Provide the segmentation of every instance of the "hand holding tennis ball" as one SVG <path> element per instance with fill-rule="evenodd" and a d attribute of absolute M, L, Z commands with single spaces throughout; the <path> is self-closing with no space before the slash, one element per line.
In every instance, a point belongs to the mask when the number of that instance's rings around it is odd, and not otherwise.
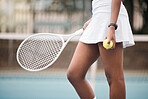
<path fill-rule="evenodd" d="M 105 39 L 103 42 L 103 47 L 107 49 L 111 49 L 113 46 L 113 41 L 110 41 L 110 44 L 107 44 L 108 40 L 109 39 Z"/>

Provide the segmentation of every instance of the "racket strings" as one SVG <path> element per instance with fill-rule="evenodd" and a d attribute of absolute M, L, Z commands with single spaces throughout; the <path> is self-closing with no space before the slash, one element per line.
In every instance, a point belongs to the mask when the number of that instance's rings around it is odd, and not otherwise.
<path fill-rule="evenodd" d="M 34 70 L 38 69 L 43 68 L 52 62 L 57 56 L 59 52 L 60 52 L 63 45 L 63 42 L 60 37 L 56 36 L 41 35 L 37 35 L 37 36 L 32 37 L 25 42 L 21 48 L 20 46 L 20 52 L 18 54 L 18 58 L 20 62 L 24 68 Z"/>
<path fill-rule="evenodd" d="M 50 53 L 50 55 L 49 56 L 45 56 L 43 57 L 41 56 L 41 57 L 39 57 L 41 55 L 37 53 L 37 54 L 33 55 L 34 57 L 33 63 L 28 61 L 27 64 L 24 65 L 27 65 L 28 64 L 29 66 L 28 67 L 31 67 L 31 68 L 34 67 L 33 65 L 39 66 L 38 67 L 44 67 L 44 66 L 42 66 L 44 62 L 45 66 L 47 61 L 49 61 L 49 62 L 53 60 L 53 58 L 55 57 L 55 53 L 54 54 L 53 53 Z M 53 56 L 53 58 L 52 57 L 49 60 L 48 57 Z M 32 65 L 32 67 L 30 65 Z M 39 55 L 37 56 L 37 55 Z M 45 59 L 46 58 L 46 60 Z M 38 57 L 39 57 L 39 58 Z M 43 59 L 44 59 L 44 60 Z M 30 63 L 30 64 L 29 63 Z M 32 64 L 31 63 L 32 63 Z M 47 64 L 48 64 L 48 63 Z M 35 68 L 36 68 L 36 67 Z"/>

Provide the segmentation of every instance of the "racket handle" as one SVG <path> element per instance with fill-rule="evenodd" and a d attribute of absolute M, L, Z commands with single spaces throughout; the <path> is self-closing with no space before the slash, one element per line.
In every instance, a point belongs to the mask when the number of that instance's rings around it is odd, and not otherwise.
<path fill-rule="evenodd" d="M 81 29 L 77 30 L 74 34 L 77 35 L 81 35 L 83 33 L 83 29 Z"/>

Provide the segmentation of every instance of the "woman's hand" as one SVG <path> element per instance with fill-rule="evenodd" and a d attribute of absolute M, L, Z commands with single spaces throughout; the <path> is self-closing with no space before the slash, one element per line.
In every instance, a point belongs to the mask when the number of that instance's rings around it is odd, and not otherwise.
<path fill-rule="evenodd" d="M 90 19 L 84 24 L 83 29 L 84 31 L 90 22 L 92 20 Z"/>
<path fill-rule="evenodd" d="M 115 31 L 115 27 L 114 26 L 110 26 L 108 31 L 108 40 L 107 44 L 109 45 L 111 40 L 113 41 L 113 45 L 112 49 L 116 48 L 115 47 L 116 42 Z M 105 38 L 106 40 L 107 38 L 107 37 Z"/>

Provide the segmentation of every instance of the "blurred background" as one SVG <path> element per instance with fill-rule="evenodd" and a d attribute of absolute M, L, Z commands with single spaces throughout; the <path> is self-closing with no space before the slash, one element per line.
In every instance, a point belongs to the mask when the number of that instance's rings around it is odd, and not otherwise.
<path fill-rule="evenodd" d="M 32 34 L 41 32 L 46 33 L 46 32 L 70 34 L 78 29 L 82 28 L 83 24 L 91 17 L 91 0 L 0 0 L 0 99 L 78 99 L 78 96 L 71 85 L 66 78 L 66 72 L 73 54 L 78 41 L 78 39 L 72 40 L 65 49 L 64 51 L 57 61 L 52 66 L 45 70 L 38 72 L 29 72 L 22 69 L 18 64 L 16 60 L 16 52 L 19 45 L 26 37 Z M 124 0 L 124 4 L 127 9 L 129 16 L 130 22 L 133 32 L 136 45 L 135 46 L 124 49 L 124 67 L 126 86 L 127 95 L 127 99 L 148 99 L 148 43 L 148 0 Z M 102 64 L 100 58 L 97 61 L 88 72 L 87 77 L 91 84 L 94 89 L 97 98 L 102 99 L 109 99 L 109 91 Z"/>

